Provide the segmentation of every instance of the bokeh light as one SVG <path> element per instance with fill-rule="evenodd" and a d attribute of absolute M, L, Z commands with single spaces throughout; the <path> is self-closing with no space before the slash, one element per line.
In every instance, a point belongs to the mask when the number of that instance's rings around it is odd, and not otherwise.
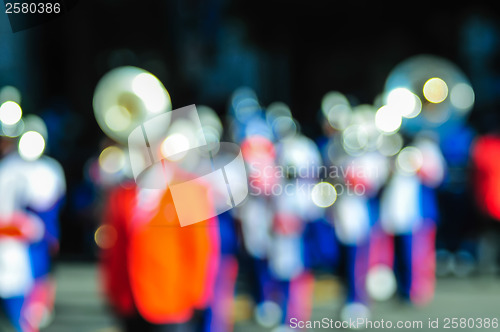
<path fill-rule="evenodd" d="M 96 244 L 102 249 L 108 249 L 112 248 L 115 244 L 117 240 L 118 237 L 116 229 L 113 226 L 109 225 L 101 225 L 96 231 L 94 235 L 94 239 Z"/>
<path fill-rule="evenodd" d="M 327 93 L 326 93 L 322 99 L 321 104 L 321 109 L 323 113 L 323 114 L 326 118 L 331 109 L 336 106 L 341 105 L 342 105 L 350 107 L 349 101 L 348 100 L 345 96 L 345 95 L 340 92 L 336 91 L 331 91 Z"/>
<path fill-rule="evenodd" d="M 25 124 L 22 118 L 20 118 L 22 119 L 15 124 L 13 125 L 6 125 L 5 123 L 1 123 L 2 135 L 9 137 L 16 137 L 20 136 L 24 131 L 25 133 Z"/>
<path fill-rule="evenodd" d="M 377 301 L 383 301 L 387 300 L 393 296 L 397 288 L 395 276 L 393 270 L 389 267 L 385 265 L 380 264 L 372 267 L 369 271 L 366 278 L 366 287 L 367 291 L 371 298 Z"/>
<path fill-rule="evenodd" d="M 115 105 L 109 109 L 106 113 L 104 117 L 105 122 L 109 127 L 111 129 L 115 131 L 122 131 L 126 129 L 130 126 L 132 118 L 130 111 L 126 108 L 119 105 Z"/>
<path fill-rule="evenodd" d="M 102 151 L 99 157 L 99 165 L 101 169 L 107 173 L 111 174 L 116 173 L 120 171 L 124 168 L 126 162 L 125 158 L 125 154 L 122 149 L 116 146 L 109 146 Z"/>
<path fill-rule="evenodd" d="M 351 121 L 351 117 L 352 115 L 351 110 L 349 106 L 344 104 L 339 104 L 330 108 L 327 114 L 327 119 L 330 125 L 334 128 L 338 130 L 344 130 L 348 126 Z"/>
<path fill-rule="evenodd" d="M 207 106 L 203 105 L 196 105 L 198 114 L 204 135 L 207 143 L 216 142 L 220 141 L 223 133 L 223 126 L 221 121 L 219 117 L 215 111 L 211 108 Z"/>
<path fill-rule="evenodd" d="M 129 135 L 135 128 L 151 118 L 165 112 L 171 110 L 171 105 L 170 96 L 161 82 L 152 74 L 140 68 L 129 66 L 124 66 L 113 69 L 104 75 L 95 88 L 93 102 L 94 114 L 101 129 L 111 138 L 121 143 L 126 143 Z M 168 122 L 168 118 L 164 117 L 163 120 Z"/>
<path fill-rule="evenodd" d="M 132 89 L 142 100 L 148 110 L 154 113 L 159 113 L 163 111 L 168 107 L 169 101 L 168 94 L 165 93 L 165 90 L 161 82 L 153 75 L 149 73 L 141 73 L 135 77 L 132 81 Z"/>
<path fill-rule="evenodd" d="M 423 95 L 429 102 L 434 103 L 441 103 L 447 98 L 448 94 L 448 87 L 445 81 L 438 77 L 434 77 L 426 81 L 423 87 Z"/>
<path fill-rule="evenodd" d="M 19 141 L 18 150 L 21 157 L 27 160 L 35 160 L 39 158 L 43 154 L 45 147 L 45 141 L 42 135 L 35 131 L 28 131 L 22 135 Z"/>
<path fill-rule="evenodd" d="M 368 142 L 368 134 L 363 126 L 359 125 L 351 125 L 345 129 L 342 134 L 342 142 L 344 150 L 350 155 L 356 155 L 362 152 L 362 151 Z"/>
<path fill-rule="evenodd" d="M 269 104 L 266 110 L 266 120 L 268 124 L 268 125 L 272 126 L 274 120 L 280 117 L 287 117 L 291 118 L 292 114 L 290 109 L 288 105 L 282 102 L 274 102 L 270 104 Z"/>
<path fill-rule="evenodd" d="M 366 322 L 370 317 L 370 309 L 364 304 L 357 302 L 353 302 L 345 305 L 342 309 L 340 313 L 340 319 L 343 321 L 357 321 L 359 320 L 360 324 L 357 324 L 350 328 L 357 329 L 363 329 Z"/>
<path fill-rule="evenodd" d="M 389 133 L 396 132 L 401 126 L 402 122 L 402 118 L 398 111 L 394 107 L 386 105 L 378 109 L 375 116 L 375 124 L 378 129 L 383 132 Z"/>
<path fill-rule="evenodd" d="M 311 198 L 314 204 L 319 207 L 324 208 L 328 207 L 334 204 L 337 198 L 337 192 L 335 188 L 332 184 L 325 182 L 320 182 L 313 187 L 311 194 Z"/>
<path fill-rule="evenodd" d="M 297 134 L 298 128 L 297 129 L 297 124 L 293 118 L 291 117 L 284 116 L 280 116 L 273 121 L 272 126 L 274 132 L 277 137 L 281 139 L 288 138 L 292 137 Z"/>
<path fill-rule="evenodd" d="M 474 101 L 474 94 L 469 81 L 461 69 L 447 59 L 432 55 L 417 55 L 407 59 L 396 65 L 389 75 L 386 81 L 384 94 L 388 96 L 392 91 L 403 88 L 414 94 L 416 103 L 415 112 L 407 115 L 401 114 L 405 119 L 402 124 L 402 130 L 406 133 L 412 135 L 423 129 L 435 130 L 443 134 L 464 122 L 468 113 L 472 108 Z"/>
<path fill-rule="evenodd" d="M 258 305 L 255 311 L 255 318 L 258 324 L 261 326 L 269 328 L 274 326 L 278 324 L 282 317 L 283 313 L 279 305 L 272 301 L 265 301 Z"/>
<path fill-rule="evenodd" d="M 188 138 L 184 135 L 180 133 L 174 133 L 165 138 L 161 145 L 161 152 L 164 157 L 169 160 L 176 161 L 181 160 L 187 153 L 190 148 L 190 144 Z"/>
<path fill-rule="evenodd" d="M 388 157 L 396 155 L 399 152 L 403 146 L 403 140 L 402 136 L 398 133 L 394 133 L 392 134 L 381 134 L 377 139 L 377 148 L 380 153 L 385 156 Z"/>
<path fill-rule="evenodd" d="M 423 156 L 421 152 L 418 148 L 412 146 L 408 146 L 401 150 L 397 157 L 396 165 L 398 169 L 405 173 L 412 174 L 416 173 L 423 165 Z"/>
<path fill-rule="evenodd" d="M 2 103 L 8 101 L 13 101 L 17 103 L 17 104 L 21 104 L 21 95 L 20 91 L 16 87 L 8 85 L 3 87 L 0 90 L 0 103 Z"/>
<path fill-rule="evenodd" d="M 21 119 L 22 115 L 22 110 L 20 106 L 16 102 L 12 101 L 5 101 L 0 107 L 0 121 L 5 124 L 8 125 L 13 125 L 15 124 Z"/>
<path fill-rule="evenodd" d="M 422 105 L 419 97 L 414 94 L 409 90 L 405 88 L 397 88 L 389 92 L 386 103 L 392 107 L 403 117 L 409 118 L 413 118 L 417 116 L 421 111 Z"/>
<path fill-rule="evenodd" d="M 474 104 L 475 99 L 475 95 L 473 89 L 469 84 L 463 83 L 456 84 L 451 90 L 450 98 L 452 105 L 456 107 L 460 111 L 464 112 L 470 110 Z"/>

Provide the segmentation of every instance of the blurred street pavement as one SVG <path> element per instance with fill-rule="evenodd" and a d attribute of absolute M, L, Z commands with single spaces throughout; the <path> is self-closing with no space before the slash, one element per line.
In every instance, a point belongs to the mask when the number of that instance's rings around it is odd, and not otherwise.
<path fill-rule="evenodd" d="M 466 279 L 447 278 L 438 280 L 436 296 L 431 304 L 422 308 L 416 308 L 396 300 L 375 304 L 372 316 L 372 320 L 408 321 L 421 320 L 424 324 L 424 328 L 418 331 L 437 331 L 446 330 L 441 327 L 437 329 L 429 329 L 427 325 L 428 319 L 443 318 L 500 318 L 500 278 L 488 277 L 473 277 Z M 95 332 L 118 332 L 117 324 L 111 316 L 99 291 L 97 266 L 93 264 L 60 263 L 57 267 L 56 272 L 58 284 L 57 288 L 56 311 L 53 323 L 42 331 L 51 332 Z M 341 288 L 335 278 L 324 276 L 317 281 L 315 287 L 313 318 L 319 320 L 323 318 L 338 320 L 341 304 Z M 245 295 L 239 295 L 236 299 L 236 319 L 235 332 L 271 331 L 262 328 L 255 324 L 252 318 L 249 297 Z M 464 329 L 469 330 L 492 331 L 499 329 Z"/>

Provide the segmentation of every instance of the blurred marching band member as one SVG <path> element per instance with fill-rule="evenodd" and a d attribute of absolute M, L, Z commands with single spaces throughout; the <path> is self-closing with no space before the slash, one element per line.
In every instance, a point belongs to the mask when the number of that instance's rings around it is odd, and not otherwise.
<path fill-rule="evenodd" d="M 232 332 L 234 323 L 234 304 L 236 280 L 238 275 L 239 267 L 237 256 L 240 246 L 236 221 L 236 216 L 234 210 L 230 210 L 217 215 L 220 243 L 220 254 L 219 263 L 215 278 L 213 294 L 217 295 L 212 297 L 206 312 L 204 326 L 204 331 L 209 331 Z M 219 143 L 223 134 L 223 128 L 222 123 L 215 111 L 208 107 L 203 105 L 198 105 L 197 110 L 206 140 L 211 143 Z M 218 154 L 219 158 L 226 158 L 225 152 L 219 150 Z"/>
<path fill-rule="evenodd" d="M 276 152 L 272 140 L 272 134 L 265 120 L 262 109 L 253 90 L 245 86 L 236 90 L 231 97 L 227 114 L 231 140 L 240 145 L 247 170 L 249 189 L 249 194 L 244 204 L 237 208 L 236 212 L 241 225 L 242 241 L 244 254 L 243 259 L 250 261 L 246 266 L 249 270 L 251 292 L 256 305 L 254 312 L 257 322 L 262 325 L 271 326 L 277 323 L 280 317 L 276 318 L 276 305 L 269 297 L 273 289 L 268 263 L 268 247 L 271 242 L 271 231 L 273 215 L 273 209 L 271 197 L 271 188 L 277 182 L 272 171 L 275 167 Z"/>
<path fill-rule="evenodd" d="M 474 92 L 467 77 L 457 66 L 446 59 L 430 55 L 416 55 L 397 64 L 387 78 L 385 86 L 385 106 L 379 109 L 378 116 L 380 128 L 388 132 L 400 130 L 413 139 L 412 144 L 400 150 L 395 158 L 391 177 L 382 195 L 379 231 L 375 247 L 383 248 L 385 243 L 385 249 L 372 251 L 374 257 L 384 252 L 387 254 L 383 264 L 395 270 L 399 294 L 404 299 L 418 305 L 429 303 L 434 294 L 436 262 L 436 227 L 440 217 L 436 196 L 436 189 L 445 181 L 445 191 L 450 189 L 450 184 L 455 186 L 454 190 L 464 190 L 464 179 L 454 180 L 450 176 L 463 175 L 463 170 L 456 171 L 466 164 L 468 150 L 473 134 L 463 125 L 474 104 Z M 466 208 L 462 206 L 446 216 L 453 225 L 453 231 L 459 230 L 461 222 L 455 219 L 466 218 L 464 214 L 458 216 Z M 440 149 L 440 142 L 445 149 L 445 154 L 454 169 L 452 173 L 448 173 L 446 162 Z M 384 116 L 399 113 L 397 122 L 392 123 Z M 448 94 L 448 86 L 451 90 L 460 91 L 455 96 Z M 459 196 L 451 199 L 464 199 Z M 446 172 L 450 177 L 445 180 Z"/>
<path fill-rule="evenodd" d="M 276 152 L 272 141 L 266 136 L 259 134 L 252 134 L 242 141 L 241 148 L 248 172 L 249 194 L 245 203 L 238 208 L 238 214 L 241 224 L 244 248 L 250 260 L 250 269 L 253 293 L 256 304 L 255 315 L 258 322 L 267 326 L 273 326 L 279 319 L 274 316 L 276 304 L 271 301 L 270 295 L 273 290 L 272 280 L 269 268 L 269 253 L 272 240 L 272 225 L 274 213 L 271 190 L 276 181 L 274 175 Z"/>
<path fill-rule="evenodd" d="M 389 258 L 385 262 L 395 269 L 399 294 L 405 299 L 419 305 L 428 303 L 433 298 L 435 283 L 435 244 L 436 224 L 438 220 L 438 214 L 435 189 L 443 180 L 445 172 L 445 163 L 437 143 L 431 138 L 422 134 L 414 140 L 413 144 L 401 150 L 396 158 L 393 173 L 383 193 L 381 202 L 380 223 L 381 228 L 387 236 L 386 240 L 385 253 Z M 375 255 L 381 253 L 374 250 Z"/>
<path fill-rule="evenodd" d="M 102 259 L 105 287 L 111 304 L 124 322 L 127 331 L 146 330 L 158 331 L 181 330 L 195 330 L 193 318 L 197 310 L 204 310 L 208 305 L 212 296 L 213 286 L 213 264 L 218 254 L 218 237 L 213 232 L 216 220 L 209 220 L 202 223 L 181 228 L 177 216 L 170 191 L 140 189 L 134 183 L 124 187 L 117 187 L 110 194 L 104 217 L 104 221 L 109 243 L 103 251 Z"/>
<path fill-rule="evenodd" d="M 292 317 L 305 321 L 309 320 L 312 309 L 312 297 L 314 277 L 311 272 L 312 258 L 307 255 L 319 254 L 306 249 L 312 247 L 314 242 L 325 238 L 305 237 L 309 225 L 322 222 L 325 212 L 323 208 L 315 204 L 314 187 L 318 181 L 318 170 L 322 163 L 319 151 L 315 143 L 299 133 L 284 137 L 277 143 L 278 159 L 278 164 L 285 171 L 279 182 L 281 188 L 279 193 L 273 196 L 275 209 L 272 231 L 272 240 L 269 255 L 269 262 L 271 274 L 276 281 L 280 307 L 282 308 L 282 323 L 285 327 Z M 316 235 L 313 230 L 309 235 Z"/>
<path fill-rule="evenodd" d="M 145 330 L 158 331 L 193 331 L 203 329 L 203 312 L 209 306 L 213 298 L 216 270 L 219 254 L 219 235 L 217 231 L 217 218 L 181 228 L 170 190 L 145 189 L 137 186 L 134 182 L 125 180 L 110 190 L 100 230 L 104 284 L 108 298 L 115 311 L 121 318 L 127 331 Z M 169 169 L 179 177 L 186 176 L 181 169 L 175 171 L 173 167 Z M 206 209 L 210 214 L 211 202 L 203 206 L 197 206 L 196 209 Z M 205 185 L 199 182 L 200 187 Z"/>
<path fill-rule="evenodd" d="M 169 94 L 159 80 L 148 72 L 136 67 L 121 67 L 111 71 L 103 77 L 96 88 L 94 99 L 94 110 L 98 123 L 107 135 L 122 143 L 129 142 L 130 165 L 133 169 L 139 163 L 141 167 L 140 179 L 150 183 L 144 186 L 130 180 L 124 179 L 111 186 L 103 215 L 103 225 L 96 231 L 96 240 L 102 249 L 101 262 L 104 289 L 109 302 L 126 331 L 202 331 L 206 326 L 204 313 L 212 302 L 219 262 L 220 246 L 217 217 L 181 227 L 177 205 L 189 206 L 191 211 L 199 216 L 215 216 L 214 197 L 197 198 L 184 196 L 181 203 L 173 198 L 172 181 L 187 182 L 195 193 L 206 193 L 210 185 L 193 177 L 193 169 L 199 164 L 197 160 L 187 160 L 190 168 L 163 153 L 166 142 L 181 154 L 188 151 L 190 144 L 197 140 L 202 133 L 197 132 L 198 114 L 175 120 L 173 113 L 167 114 L 171 107 Z M 113 106 L 122 108 L 135 116 L 133 123 L 128 117 L 127 127 L 119 127 L 122 113 L 114 114 L 113 123 L 107 113 Z M 131 150 L 130 139 L 135 131 L 143 142 L 149 135 L 149 141 L 139 150 Z M 158 134 L 158 141 L 152 141 L 151 132 Z M 149 168 L 144 168 L 146 159 L 152 163 Z M 173 122 L 162 122 L 171 117 Z"/>
<path fill-rule="evenodd" d="M 451 272 L 458 276 L 465 276 L 473 272 L 476 261 L 479 255 L 477 236 L 481 226 L 474 218 L 475 208 L 475 194 L 473 186 L 478 183 L 473 178 L 473 157 L 474 153 L 472 149 L 476 134 L 474 130 L 467 124 L 458 125 L 440 138 L 440 147 L 447 166 L 447 171 L 442 183 L 439 188 L 439 197 L 441 217 L 437 232 L 436 250 L 437 258 L 436 275 L 441 276 L 446 275 Z M 454 264 L 450 264 L 450 260 L 454 260 Z"/>
<path fill-rule="evenodd" d="M 335 203 L 328 210 L 328 216 L 334 227 L 338 241 L 342 244 L 344 275 L 346 286 L 346 302 L 341 312 L 341 318 L 346 320 L 369 316 L 369 302 L 370 298 L 366 288 L 366 279 L 370 264 L 369 258 L 372 229 L 379 217 L 379 194 L 387 178 L 387 172 L 388 162 L 386 157 L 378 152 L 376 143 L 378 134 L 374 122 L 374 113 L 372 107 L 368 105 L 361 105 L 353 109 L 345 96 L 338 92 L 331 92 L 326 94 L 322 101 L 323 123 L 323 131 L 329 135 L 329 140 L 323 144 L 323 154 L 329 169 L 336 171 L 329 176 L 331 181 L 337 189 L 338 197 Z"/>
<path fill-rule="evenodd" d="M 55 294 L 55 284 L 51 276 L 51 259 L 59 250 L 59 233 L 58 216 L 65 191 L 65 182 L 63 170 L 56 160 L 42 155 L 46 138 L 36 131 L 27 131 L 19 142 L 19 153 L 14 149 L 18 139 L 1 137 L 3 158 L 0 162 L 0 190 L 2 199 L 0 203 L 0 251 L 2 271 L 1 270 L 0 294 L 5 310 L 13 326 L 20 331 L 35 331 L 49 324 L 52 316 Z M 41 133 L 45 132 L 42 120 L 29 115 L 25 122 L 26 130 L 32 126 L 30 120 L 35 119 L 36 127 L 42 127 Z"/>
<path fill-rule="evenodd" d="M 254 295 L 256 303 L 255 314 L 258 323 L 268 327 L 284 323 L 292 312 L 300 317 L 307 317 L 311 306 L 312 276 L 304 272 L 302 237 L 305 219 L 296 208 L 298 189 L 277 174 L 278 164 L 278 154 L 272 138 L 280 136 L 272 125 L 273 120 L 269 108 L 266 117 L 257 101 L 254 91 L 243 88 L 234 93 L 230 107 L 230 117 L 233 139 L 241 145 L 243 156 L 247 165 L 250 194 L 245 203 L 238 209 L 242 227 L 243 243 L 251 261 L 254 285 Z M 282 189 L 287 185 L 293 187 L 288 196 L 282 192 L 276 192 L 277 189 Z M 280 154 L 284 158 L 288 149 L 283 148 Z"/>
<path fill-rule="evenodd" d="M 379 200 L 378 196 L 381 186 L 385 183 L 387 162 L 384 157 L 374 151 L 365 153 L 362 155 L 347 159 L 348 161 L 344 166 L 346 173 L 343 179 L 346 190 L 340 195 L 333 209 L 335 227 L 339 240 L 346 246 L 347 302 L 343 312 L 346 318 L 354 317 L 358 315 L 365 316 L 369 315 L 367 306 L 369 302 L 369 296 L 366 289 L 366 279 L 369 267 L 370 238 L 373 226 L 379 217 L 378 204 Z M 351 192 L 346 191 L 350 187 Z"/>

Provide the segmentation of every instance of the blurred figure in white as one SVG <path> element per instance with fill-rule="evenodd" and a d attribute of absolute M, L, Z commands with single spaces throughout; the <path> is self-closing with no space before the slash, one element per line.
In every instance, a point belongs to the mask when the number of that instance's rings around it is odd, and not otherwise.
<path fill-rule="evenodd" d="M 344 245 L 345 258 L 345 274 L 347 291 L 346 298 L 346 303 L 341 313 L 343 319 L 367 318 L 369 314 L 369 295 L 366 288 L 366 282 L 369 269 L 369 254 L 372 229 L 379 216 L 378 206 L 380 189 L 384 184 L 387 177 L 386 171 L 388 166 L 387 159 L 375 151 L 348 158 L 340 166 L 344 174 L 338 187 L 339 195 L 338 200 L 332 210 L 336 234 L 340 242 Z"/>
<path fill-rule="evenodd" d="M 257 322 L 264 326 L 274 326 L 281 318 L 277 305 L 271 302 L 269 296 L 272 291 L 272 283 L 269 268 L 268 254 L 270 250 L 272 226 L 274 211 L 271 194 L 271 187 L 276 181 L 272 172 L 275 166 L 275 160 L 276 152 L 273 144 L 268 138 L 258 135 L 252 135 L 244 140 L 241 145 L 242 152 L 248 170 L 250 194 L 244 204 L 238 208 L 238 217 L 241 221 L 244 249 L 248 255 L 253 283 L 253 295 L 257 306 L 255 312 Z"/>
<path fill-rule="evenodd" d="M 396 157 L 394 171 L 382 196 L 380 221 L 383 231 L 388 234 L 385 253 L 390 255 L 386 262 L 395 269 L 399 295 L 405 299 L 419 305 L 428 303 L 433 298 L 435 283 L 435 243 L 436 223 L 438 219 L 438 211 L 434 189 L 442 182 L 445 174 L 445 162 L 437 144 L 431 135 L 420 134 L 415 139 L 412 145 L 402 149 Z M 375 256 L 378 251 L 374 251 Z"/>
<path fill-rule="evenodd" d="M 1 136 L 3 158 L 0 162 L 0 230 L 0 295 L 6 313 L 14 327 L 20 331 L 35 331 L 50 324 L 52 314 L 55 294 L 55 285 L 51 275 L 51 259 L 59 248 L 59 238 L 58 215 L 65 192 L 64 172 L 58 162 L 44 155 L 46 132 L 42 119 L 32 116 L 25 119 L 25 131 L 19 139 Z M 16 142 L 19 147 L 16 152 Z"/>
<path fill-rule="evenodd" d="M 249 270 L 251 292 L 256 305 L 254 313 L 256 321 L 263 326 L 269 327 L 278 323 L 281 318 L 280 310 L 276 303 L 270 301 L 269 295 L 272 290 L 272 285 L 268 262 L 268 247 L 271 242 L 271 231 L 273 215 L 274 214 L 271 197 L 271 188 L 277 182 L 272 171 L 275 167 L 276 161 L 276 151 L 272 141 L 273 136 L 269 126 L 266 122 L 263 110 L 254 91 L 247 87 L 242 87 L 234 91 L 229 104 L 227 118 L 231 140 L 240 145 L 248 175 L 249 195 L 244 203 L 236 209 L 237 217 L 241 223 L 242 240 L 244 252 L 244 258 L 248 261 L 246 265 Z"/>
<path fill-rule="evenodd" d="M 312 140 L 298 133 L 281 138 L 277 145 L 278 159 L 279 182 L 274 186 L 272 199 L 275 210 L 272 227 L 272 237 L 269 248 L 269 264 L 271 275 L 275 284 L 275 300 L 279 305 L 282 312 L 281 329 L 285 329 L 292 317 L 305 321 L 310 319 L 312 307 L 312 297 L 314 278 L 310 270 L 306 247 L 310 244 L 305 237 L 305 232 L 309 223 L 320 222 L 324 215 L 324 208 L 331 205 L 335 201 L 336 197 L 333 187 L 322 188 L 322 185 L 330 186 L 326 183 L 318 183 L 322 162 L 318 148 Z"/>
<path fill-rule="evenodd" d="M 324 148 L 324 154 L 328 168 L 329 179 L 333 183 L 338 195 L 337 201 L 328 211 L 329 220 L 333 222 L 338 240 L 342 245 L 343 257 L 343 273 L 346 289 L 346 302 L 340 314 L 343 320 L 366 318 L 370 315 L 369 304 L 370 298 L 366 288 L 366 282 L 369 269 L 369 254 L 372 229 L 379 216 L 378 205 L 380 191 L 388 176 L 388 162 L 386 156 L 379 151 L 379 141 L 386 137 L 375 127 L 375 115 L 374 108 L 370 105 L 360 105 L 352 108 L 346 97 L 338 92 L 330 92 L 325 95 L 322 102 L 322 112 L 325 121 L 323 125 L 325 132 L 332 131 Z"/>

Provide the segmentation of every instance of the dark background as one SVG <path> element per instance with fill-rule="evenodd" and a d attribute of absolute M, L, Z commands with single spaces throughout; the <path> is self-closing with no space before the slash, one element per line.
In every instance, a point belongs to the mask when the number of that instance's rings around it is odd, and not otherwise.
<path fill-rule="evenodd" d="M 158 76 L 170 93 L 174 109 L 193 103 L 210 105 L 220 114 L 224 114 L 231 92 L 244 84 L 255 89 L 263 106 L 278 100 L 288 103 L 306 135 L 316 138 L 320 133 L 317 116 L 322 96 L 329 90 L 339 90 L 357 103 L 372 103 L 377 94 L 381 92 L 387 75 L 396 64 L 412 55 L 430 53 L 448 58 L 462 68 L 471 80 L 476 93 L 476 106 L 468 120 L 479 133 L 491 130 L 497 122 L 500 90 L 499 14 L 494 5 L 475 1 L 438 6 L 434 3 L 404 2 L 395 7 L 377 2 L 250 0 L 232 2 L 224 0 L 85 0 L 79 2 L 67 13 L 49 22 L 20 32 L 2 31 L 0 43 L 0 85 L 11 84 L 21 89 L 24 113 L 38 113 L 47 121 L 49 128 L 49 154 L 61 162 L 66 172 L 68 187 L 68 195 L 61 222 L 63 234 L 62 257 L 94 257 L 93 235 L 99 216 L 90 207 L 100 204 L 91 186 L 85 183 L 84 166 L 89 158 L 98 154 L 103 135 L 94 119 L 92 107 L 93 91 L 100 77 L 112 68 L 123 65 L 135 65 L 146 69 Z"/>

